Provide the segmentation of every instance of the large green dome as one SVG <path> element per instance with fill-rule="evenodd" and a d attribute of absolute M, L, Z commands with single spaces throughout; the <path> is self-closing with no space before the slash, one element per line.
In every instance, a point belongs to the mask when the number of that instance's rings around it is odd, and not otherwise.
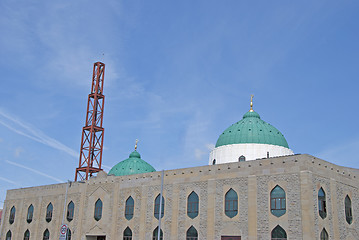
<path fill-rule="evenodd" d="M 122 161 L 117 164 L 110 170 L 108 174 L 110 175 L 121 176 L 128 175 L 145 173 L 150 172 L 155 172 L 156 170 L 149 164 L 143 160 L 141 158 L 140 154 L 135 150 L 130 154 L 128 159 Z"/>
<path fill-rule="evenodd" d="M 252 110 L 243 115 L 243 119 L 234 124 L 226 129 L 219 137 L 216 144 L 216 147 L 233 144 L 243 144 L 250 143 L 267 144 L 281 146 L 289 148 L 288 144 L 282 133 L 274 127 L 268 123 L 260 119 L 260 115 Z"/>

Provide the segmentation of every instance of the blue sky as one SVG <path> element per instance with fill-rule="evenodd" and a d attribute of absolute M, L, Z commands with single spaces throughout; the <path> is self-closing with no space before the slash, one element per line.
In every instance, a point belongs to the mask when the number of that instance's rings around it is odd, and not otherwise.
<path fill-rule="evenodd" d="M 2 0 L 0 4 L 0 57 L 1 86 L 0 91 L 0 208 L 8 189 L 49 184 L 73 180 L 78 161 L 82 127 L 85 121 L 86 104 L 90 88 L 93 63 L 102 60 L 106 65 L 104 93 L 106 97 L 104 118 L 105 136 L 103 166 L 106 171 L 120 161 L 126 159 L 134 148 L 135 140 L 140 139 L 138 150 L 144 159 L 158 170 L 207 165 L 210 150 L 223 130 L 240 119 L 249 108 L 250 95 L 254 94 L 254 108 L 264 120 L 272 124 L 284 134 L 294 153 L 308 153 L 339 165 L 359 168 L 358 154 L 359 142 L 358 106 L 359 52 L 358 1 L 184 1 L 126 1 L 110 0 L 95 4 L 90 1 L 18 1 Z"/>

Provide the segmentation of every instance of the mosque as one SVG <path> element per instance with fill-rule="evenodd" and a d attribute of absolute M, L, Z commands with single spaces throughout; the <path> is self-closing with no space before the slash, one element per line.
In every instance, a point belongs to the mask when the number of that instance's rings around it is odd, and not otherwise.
<path fill-rule="evenodd" d="M 251 102 L 251 107 L 241 120 L 228 127 L 218 138 L 215 148 L 209 153 L 209 165 L 158 172 L 147 162 L 141 159 L 137 146 L 127 159 L 116 164 L 108 173 L 102 172 L 84 182 L 75 182 L 9 190 L 6 197 L 0 230 L 0 240 L 59 239 L 61 224 L 68 225 L 67 239 L 78 240 L 155 240 L 159 239 L 172 240 L 253 240 L 316 239 L 359 240 L 359 170 L 336 165 L 308 154 L 294 154 L 282 133 L 276 128 L 263 120 L 258 113 L 254 111 Z"/>

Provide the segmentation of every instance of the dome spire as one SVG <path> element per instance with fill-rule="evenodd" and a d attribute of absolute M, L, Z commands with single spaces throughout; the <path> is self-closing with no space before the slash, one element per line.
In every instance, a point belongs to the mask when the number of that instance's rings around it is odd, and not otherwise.
<path fill-rule="evenodd" d="M 253 107 L 253 99 L 254 95 L 251 95 L 250 109 L 249 111 L 252 112 L 254 112 Z"/>
<path fill-rule="evenodd" d="M 135 147 L 135 151 L 137 151 L 137 149 L 138 139 L 136 139 Z"/>

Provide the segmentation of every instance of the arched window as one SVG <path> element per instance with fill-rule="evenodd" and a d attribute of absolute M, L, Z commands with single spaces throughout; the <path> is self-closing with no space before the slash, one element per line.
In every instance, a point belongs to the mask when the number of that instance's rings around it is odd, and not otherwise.
<path fill-rule="evenodd" d="M 125 217 L 127 220 L 131 220 L 133 218 L 134 212 L 134 200 L 131 196 L 126 200 L 125 211 Z"/>
<path fill-rule="evenodd" d="M 49 203 L 47 207 L 46 214 L 46 218 L 45 218 L 47 222 L 50 222 L 52 219 L 53 207 L 52 203 Z"/>
<path fill-rule="evenodd" d="M 6 235 L 6 240 L 11 240 L 12 235 L 10 230 L 9 230 Z"/>
<path fill-rule="evenodd" d="M 158 227 L 156 227 L 156 228 L 153 232 L 153 240 L 157 240 L 158 238 Z M 161 228 L 160 231 L 160 240 L 163 240 L 163 232 Z"/>
<path fill-rule="evenodd" d="M 319 215 L 320 215 L 322 219 L 326 218 L 327 214 L 326 209 L 326 196 L 324 191 L 323 188 L 320 188 L 318 192 L 318 205 Z"/>
<path fill-rule="evenodd" d="M 276 216 L 279 217 L 285 214 L 286 212 L 286 195 L 284 190 L 278 185 L 277 186 L 273 188 L 270 194 L 270 201 L 271 209 L 271 213 Z"/>
<path fill-rule="evenodd" d="M 30 238 L 30 234 L 29 230 L 26 230 L 24 234 L 24 240 L 29 240 Z"/>
<path fill-rule="evenodd" d="M 98 221 L 101 219 L 102 215 L 102 204 L 103 206 L 101 199 L 98 199 L 95 204 L 94 215 L 95 220 Z"/>
<path fill-rule="evenodd" d="M 132 240 L 132 230 L 128 227 L 124 230 L 123 235 L 123 240 Z"/>
<path fill-rule="evenodd" d="M 159 219 L 160 202 L 160 194 L 156 197 L 155 201 L 154 210 L 154 214 L 155 218 Z M 162 195 L 162 199 L 161 214 L 161 219 L 164 215 L 164 213 L 165 201 Z"/>
<path fill-rule="evenodd" d="M 236 192 L 231 188 L 225 195 L 225 213 L 228 217 L 232 218 L 237 215 L 238 211 L 238 196 Z"/>
<path fill-rule="evenodd" d="M 271 240 L 285 240 L 287 239 L 287 235 L 284 229 L 278 225 L 272 230 L 271 235 Z"/>
<path fill-rule="evenodd" d="M 240 162 L 244 162 L 246 160 L 245 156 L 241 155 L 238 160 Z"/>
<path fill-rule="evenodd" d="M 71 240 L 71 232 L 70 228 L 68 228 L 67 233 L 67 239 L 65 240 Z"/>
<path fill-rule="evenodd" d="M 215 158 L 212 162 L 212 165 L 215 165 L 216 164 L 216 160 Z"/>
<path fill-rule="evenodd" d="M 16 211 L 15 206 L 13 206 L 10 211 L 9 222 L 11 224 L 13 224 L 15 219 L 15 215 Z"/>
<path fill-rule="evenodd" d="M 347 223 L 350 224 L 352 223 L 352 219 L 353 219 L 352 215 L 352 211 L 351 200 L 348 195 L 345 198 L 345 214 Z"/>
<path fill-rule="evenodd" d="M 320 236 L 320 240 L 328 240 L 329 238 L 327 231 L 326 231 L 324 227 L 323 230 L 321 232 Z"/>
<path fill-rule="evenodd" d="M 32 204 L 31 204 L 28 209 L 26 221 L 29 223 L 31 223 L 33 218 L 33 214 L 34 208 Z"/>
<path fill-rule="evenodd" d="M 50 237 L 50 233 L 48 229 L 46 229 L 43 234 L 43 240 L 49 240 Z"/>
<path fill-rule="evenodd" d="M 186 240 L 197 240 L 198 238 L 198 233 L 196 229 L 192 226 L 187 230 L 186 236 Z"/>
<path fill-rule="evenodd" d="M 193 191 L 188 197 L 187 202 L 187 215 L 191 218 L 193 219 L 198 216 L 199 208 L 199 198 L 197 194 Z"/>
<path fill-rule="evenodd" d="M 71 200 L 69 204 L 68 203 L 67 212 L 67 219 L 69 222 L 73 220 L 74 212 L 74 204 Z"/>

